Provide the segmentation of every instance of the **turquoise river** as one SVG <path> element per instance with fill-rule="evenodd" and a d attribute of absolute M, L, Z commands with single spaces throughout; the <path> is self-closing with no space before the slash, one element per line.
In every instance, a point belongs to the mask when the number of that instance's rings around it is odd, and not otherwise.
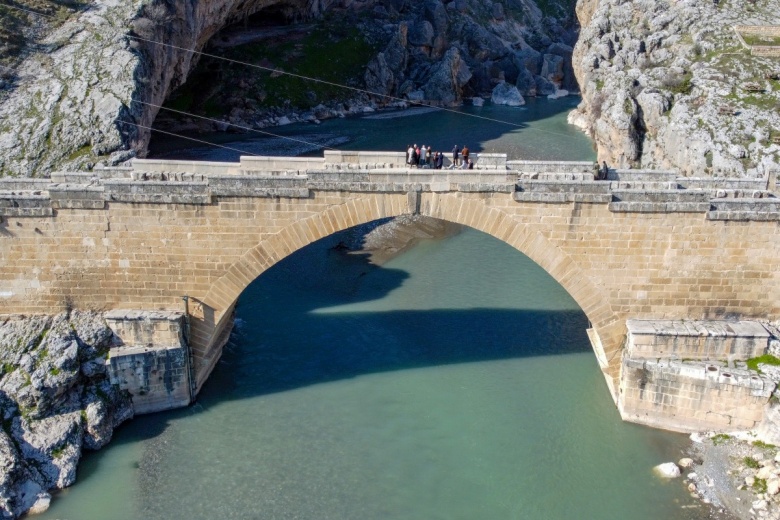
<path fill-rule="evenodd" d="M 333 248 L 344 236 L 331 236 L 296 253 L 260 276 L 241 296 L 236 311 L 236 328 L 217 368 L 193 407 L 140 417 L 119 428 L 111 445 L 82 459 L 76 485 L 56 495 L 50 510 L 37 518 L 77 520 L 186 519 L 421 519 L 616 519 L 704 519 L 708 513 L 689 496 L 680 480 L 666 482 L 653 475 L 653 465 L 681 458 L 687 437 L 620 422 L 586 335 L 587 318 L 563 288 L 524 255 L 490 236 L 467 228 L 451 238 L 425 241 L 379 267 Z M 396 117 L 347 119 L 281 128 L 287 134 L 343 149 L 400 149 L 414 141 L 449 150 L 456 141 L 475 150 L 505 151 L 515 158 L 594 159 L 589 141 L 564 121 L 577 98 L 556 101 L 537 101 L 522 109 L 491 107 L 468 110 L 488 118 L 514 122 L 516 126 L 439 111 Z M 217 136 L 229 146 L 260 153 L 306 153 L 312 150 L 285 145 L 281 139 Z M 178 142 L 154 142 L 157 155 L 225 159 L 234 157 L 195 148 L 177 151 Z"/>

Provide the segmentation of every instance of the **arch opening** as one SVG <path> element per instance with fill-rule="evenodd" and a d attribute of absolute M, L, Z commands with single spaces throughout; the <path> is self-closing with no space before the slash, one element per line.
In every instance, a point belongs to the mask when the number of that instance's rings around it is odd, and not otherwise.
<path fill-rule="evenodd" d="M 202 302 L 203 308 L 212 310 L 212 323 L 204 323 L 196 337 L 202 343 L 195 347 L 196 352 L 205 352 L 197 362 L 197 388 L 201 387 L 219 357 L 222 346 L 227 339 L 231 316 L 237 299 L 244 289 L 262 273 L 284 258 L 315 241 L 357 225 L 405 213 L 403 205 L 391 203 L 387 206 L 376 205 L 377 201 L 363 201 L 331 208 L 325 213 L 312 217 L 312 221 L 302 220 L 268 238 L 242 256 L 213 286 Z M 614 397 L 614 379 L 619 369 L 617 363 L 610 363 L 621 346 L 610 336 L 611 343 L 603 344 L 602 330 L 614 335 L 614 328 L 608 328 L 616 322 L 610 308 L 580 272 L 577 264 L 539 235 L 532 232 L 526 224 L 519 223 L 479 203 L 449 208 L 442 201 L 432 200 L 423 204 L 421 214 L 455 224 L 468 226 L 495 237 L 523 253 L 543 269 L 566 290 L 587 316 L 589 337 L 610 390 Z M 362 218 L 356 218 L 360 214 L 367 215 Z"/>

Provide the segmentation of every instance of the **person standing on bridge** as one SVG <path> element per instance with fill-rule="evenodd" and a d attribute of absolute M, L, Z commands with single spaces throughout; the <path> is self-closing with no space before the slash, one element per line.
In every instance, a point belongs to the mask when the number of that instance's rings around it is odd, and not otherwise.
<path fill-rule="evenodd" d="M 435 155 L 434 162 L 434 168 L 437 169 L 442 169 L 443 165 L 443 153 L 437 151 Z"/>
<path fill-rule="evenodd" d="M 407 146 L 406 158 L 406 162 L 408 166 L 411 166 L 414 152 L 414 148 L 411 144 Z"/>
<path fill-rule="evenodd" d="M 470 153 L 468 148 L 465 144 L 462 149 L 461 155 L 463 163 L 468 163 L 469 159 L 469 153 Z"/>
<path fill-rule="evenodd" d="M 460 150 L 458 146 L 459 145 L 454 145 L 454 146 L 452 150 L 452 163 L 453 167 L 457 167 L 459 164 Z"/>

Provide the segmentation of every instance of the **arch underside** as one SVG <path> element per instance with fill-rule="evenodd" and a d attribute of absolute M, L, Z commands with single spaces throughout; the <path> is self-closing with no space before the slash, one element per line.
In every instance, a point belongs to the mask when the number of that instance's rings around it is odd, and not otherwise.
<path fill-rule="evenodd" d="M 623 326 L 603 296 L 570 256 L 552 243 L 528 221 L 486 204 L 483 200 L 445 193 L 403 194 L 372 193 L 353 198 L 307 218 L 299 220 L 266 237 L 245 253 L 216 281 L 203 299 L 196 302 L 193 312 L 191 342 L 195 357 L 198 389 L 202 386 L 218 359 L 229 332 L 233 307 L 243 290 L 266 270 L 294 252 L 320 239 L 349 228 L 377 220 L 418 212 L 422 215 L 474 228 L 507 243 L 537 263 L 569 293 L 582 309 L 591 324 L 589 335 L 613 396 L 613 383 L 619 372 L 619 352 L 623 337 Z"/>

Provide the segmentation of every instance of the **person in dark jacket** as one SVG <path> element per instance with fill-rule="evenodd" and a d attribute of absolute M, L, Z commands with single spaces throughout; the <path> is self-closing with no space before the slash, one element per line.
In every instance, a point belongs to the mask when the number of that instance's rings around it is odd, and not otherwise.
<path fill-rule="evenodd" d="M 455 168 L 459 165 L 460 149 L 457 144 L 455 145 L 452 150 L 452 163 Z"/>
<path fill-rule="evenodd" d="M 434 160 L 434 168 L 437 169 L 442 169 L 443 165 L 443 153 L 439 152 L 436 152 Z"/>

